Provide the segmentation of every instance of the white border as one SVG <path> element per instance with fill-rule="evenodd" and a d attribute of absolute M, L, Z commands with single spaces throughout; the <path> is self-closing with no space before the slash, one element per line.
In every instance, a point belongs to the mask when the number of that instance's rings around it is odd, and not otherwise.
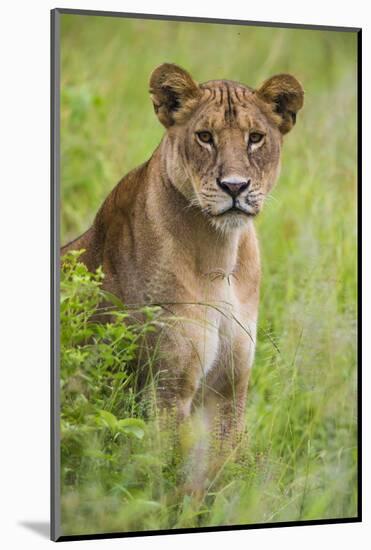
<path fill-rule="evenodd" d="M 57 7 L 165 14 L 328 25 L 364 27 L 363 58 L 370 51 L 368 3 L 355 0 L 351 3 L 333 3 L 313 0 L 309 3 L 269 0 L 251 3 L 229 0 L 225 3 L 190 0 L 185 3 L 165 1 L 99 0 L 64 1 L 59 4 L 45 0 L 34 2 L 20 0 L 2 5 L 1 54 L 1 110 L 0 129 L 2 158 L 0 190 L 1 196 L 0 232 L 1 238 L 1 289 L 2 293 L 1 324 L 1 442 L 1 541 L 5 548 L 37 548 L 54 543 L 23 524 L 38 522 L 45 525 L 49 518 L 49 179 L 49 33 L 50 9 Z M 298 548 L 305 549 L 333 547 L 340 549 L 356 545 L 361 549 L 366 547 L 366 536 L 371 534 L 369 525 L 370 511 L 366 501 L 371 479 L 367 469 L 370 444 L 364 433 L 364 478 L 365 484 L 364 523 L 185 535 L 67 543 L 71 545 L 123 545 L 127 548 L 171 548 L 176 544 L 179 549 L 205 544 L 219 546 L 230 545 L 282 549 Z M 371 189 L 366 152 L 365 155 L 363 208 L 371 204 Z M 364 286 L 364 333 L 367 337 L 371 307 L 370 294 Z M 363 389 L 369 387 L 368 365 L 371 358 L 365 349 Z M 363 73 L 365 87 L 363 97 L 370 98 L 369 75 L 365 67 Z M 364 249 L 367 247 L 370 223 L 364 211 Z M 364 281 L 370 280 L 370 254 L 364 260 Z M 371 121 L 369 99 L 363 105 L 364 121 Z M 364 425 L 370 416 L 369 401 L 365 395 Z M 370 151 L 366 127 L 364 133 L 364 151 Z"/>

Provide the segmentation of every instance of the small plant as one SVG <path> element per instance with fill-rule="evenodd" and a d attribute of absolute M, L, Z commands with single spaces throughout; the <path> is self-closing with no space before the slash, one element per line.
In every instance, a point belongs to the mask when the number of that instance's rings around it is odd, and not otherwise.
<path fill-rule="evenodd" d="M 101 288 L 104 276 L 100 268 L 93 274 L 79 260 L 82 251 L 68 253 L 63 259 L 61 273 L 61 304 L 60 309 L 61 331 L 61 366 L 60 373 L 61 395 L 61 456 L 62 494 L 65 502 L 69 502 L 80 495 L 98 491 L 116 498 L 134 499 L 134 495 L 142 492 L 147 488 L 148 476 L 157 462 L 157 456 L 151 456 L 152 435 L 144 416 L 143 400 L 139 401 L 135 391 L 136 383 L 136 360 L 139 347 L 145 340 L 147 334 L 154 331 L 156 319 L 160 308 L 148 306 L 131 311 Z M 135 320 L 139 316 L 141 321 Z"/>

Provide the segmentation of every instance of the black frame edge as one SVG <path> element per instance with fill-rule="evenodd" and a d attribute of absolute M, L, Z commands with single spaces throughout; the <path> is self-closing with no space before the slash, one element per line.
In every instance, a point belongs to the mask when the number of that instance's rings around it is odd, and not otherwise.
<path fill-rule="evenodd" d="M 60 536 L 60 440 L 59 417 L 59 312 L 59 225 L 60 221 L 59 210 L 60 206 L 59 195 L 59 141 L 59 123 L 60 85 L 59 79 L 60 67 L 60 19 L 59 10 L 51 10 L 50 59 L 51 86 L 50 95 L 50 145 L 51 149 L 50 164 L 50 207 L 51 211 L 50 238 L 51 247 L 50 251 L 51 265 L 50 281 L 51 293 L 51 310 L 50 325 L 51 335 L 50 364 L 51 390 L 50 394 L 51 412 L 50 438 L 51 442 L 50 455 L 51 459 L 50 472 L 51 479 L 50 496 L 50 539 L 56 542 Z"/>
<path fill-rule="evenodd" d="M 237 531 L 243 530 L 262 529 L 289 527 L 294 527 L 339 524 L 354 523 L 358 523 L 362 520 L 356 517 L 354 518 L 346 518 L 315 520 L 310 520 L 286 522 L 280 522 L 263 524 L 241 525 L 235 525 L 195 528 L 188 528 L 164 530 L 143 531 L 104 533 L 80 535 L 63 535 L 58 538 L 56 542 L 63 542 L 83 540 L 94 540 L 118 538 L 128 538 L 137 537 L 170 535 L 199 533 Z"/>
<path fill-rule="evenodd" d="M 233 19 L 229 19 L 213 18 L 193 16 L 165 15 L 141 13 L 92 10 L 85 9 L 63 8 L 55 8 L 55 11 L 61 14 L 112 17 L 128 18 L 171 21 L 177 21 L 203 23 L 225 24 L 236 25 L 264 27 L 272 27 L 287 28 L 307 30 L 323 30 L 342 32 L 357 32 L 362 29 L 359 27 L 334 26 L 324 25 L 292 23 L 257 21 Z"/>
<path fill-rule="evenodd" d="M 357 397 L 358 401 L 357 414 L 357 436 L 358 468 L 357 475 L 358 493 L 357 512 L 361 522 L 363 505 L 362 500 L 363 493 L 362 488 L 362 405 L 363 401 L 362 394 L 362 29 L 359 29 L 357 36 L 357 194 L 357 287 L 358 291 L 357 302 L 358 309 L 357 314 L 358 319 L 357 338 Z"/>

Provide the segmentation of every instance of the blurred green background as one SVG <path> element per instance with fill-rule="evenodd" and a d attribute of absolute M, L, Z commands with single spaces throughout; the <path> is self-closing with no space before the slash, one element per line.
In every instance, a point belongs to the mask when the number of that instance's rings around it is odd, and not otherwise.
<path fill-rule="evenodd" d="M 352 517 L 357 513 L 356 460 L 356 299 L 357 285 L 356 188 L 356 92 L 357 37 L 355 32 L 300 30 L 199 23 L 140 20 L 91 16 L 61 15 L 61 231 L 63 244 L 87 230 L 104 198 L 123 175 L 149 157 L 163 135 L 163 129 L 155 117 L 148 93 L 148 76 L 156 66 L 166 61 L 182 65 L 198 82 L 220 78 L 236 80 L 254 87 L 275 73 L 288 72 L 296 76 L 305 88 L 305 105 L 292 132 L 285 139 L 280 180 L 257 223 L 261 245 L 263 268 L 258 347 L 249 394 L 247 416 L 249 472 L 235 471 L 239 481 L 230 493 L 222 488 L 203 514 L 195 513 L 194 524 L 187 514 L 186 526 L 343 517 Z M 123 496 L 107 514 L 102 513 L 101 505 L 107 495 L 100 491 L 86 513 L 75 517 L 85 500 L 83 480 L 79 486 L 65 488 L 64 523 L 66 532 L 95 531 L 164 528 L 185 525 L 181 517 L 155 510 L 138 523 L 131 523 L 130 506 Z"/>

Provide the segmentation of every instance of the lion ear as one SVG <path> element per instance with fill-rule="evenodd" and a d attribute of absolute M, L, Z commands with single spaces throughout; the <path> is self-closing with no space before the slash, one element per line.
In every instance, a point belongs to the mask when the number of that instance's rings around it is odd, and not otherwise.
<path fill-rule="evenodd" d="M 256 92 L 257 96 L 272 107 L 273 112 L 277 114 L 277 123 L 282 135 L 290 131 L 296 122 L 296 113 L 302 108 L 304 100 L 304 91 L 302 86 L 296 78 L 288 74 L 279 74 L 268 79 Z"/>
<path fill-rule="evenodd" d="M 200 94 L 200 90 L 197 84 L 185 70 L 174 64 L 165 63 L 156 68 L 151 75 L 149 85 L 151 98 L 153 102 L 154 109 L 159 119 L 164 126 L 168 127 L 176 123 L 181 123 L 194 108 L 197 104 Z"/>

